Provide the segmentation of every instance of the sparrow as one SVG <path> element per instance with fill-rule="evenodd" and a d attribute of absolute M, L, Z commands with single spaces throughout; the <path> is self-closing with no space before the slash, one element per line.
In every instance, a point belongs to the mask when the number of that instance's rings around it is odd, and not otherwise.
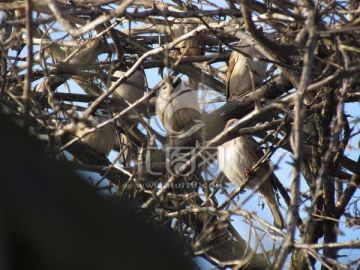
<path fill-rule="evenodd" d="M 131 103 L 133 103 L 139 99 L 144 95 L 145 89 L 145 80 L 144 75 L 142 71 L 137 70 L 126 80 L 119 86 L 116 89 L 113 93 L 114 98 L 122 98 Z M 113 76 L 119 78 L 125 74 L 125 73 L 126 72 L 118 70 L 114 72 Z M 114 84 L 114 82 L 111 83 Z M 128 83 L 130 82 L 131 84 Z"/>
<path fill-rule="evenodd" d="M 110 123 L 106 125 L 85 136 L 81 141 L 94 151 L 104 156 L 108 156 L 114 145 L 117 136 L 115 127 L 113 123 Z M 92 128 L 97 126 L 107 120 L 111 119 L 111 114 L 107 108 L 98 107 L 92 115 L 90 115 L 86 124 L 83 122 L 78 123 L 77 126 L 75 136 L 79 137 Z"/>
<path fill-rule="evenodd" d="M 145 77 L 143 71 L 137 70 L 126 80 L 119 86 L 114 90 L 113 95 L 114 99 L 121 98 L 125 100 L 130 103 L 134 103 L 144 95 L 145 90 Z M 119 138 L 120 146 L 120 151 L 121 154 L 118 162 L 128 164 L 131 162 L 131 157 L 130 144 L 131 140 L 130 140 L 125 133 L 121 133 Z M 126 73 L 124 71 L 117 70 L 112 75 L 118 79 Z M 116 124 L 121 125 L 120 120 Z M 114 82 L 111 83 L 114 84 Z"/>
<path fill-rule="evenodd" d="M 182 82 L 178 76 L 174 78 L 170 81 L 172 82 L 166 81 L 159 91 L 156 100 L 156 113 L 170 137 L 179 136 L 188 132 L 197 133 L 203 126 L 202 115 L 198 101 L 198 92 L 190 88 L 188 82 Z"/>
<path fill-rule="evenodd" d="M 181 56 L 182 55 L 189 56 L 193 56 L 204 55 L 205 53 L 205 36 L 201 33 L 197 33 L 196 35 L 185 40 L 179 43 L 176 47 L 179 51 Z M 174 36 L 174 38 L 177 38 L 188 33 L 193 30 L 197 28 L 199 24 L 195 23 L 193 19 L 186 18 L 181 20 L 179 24 L 174 24 L 172 27 L 172 32 Z"/>
<path fill-rule="evenodd" d="M 184 57 L 182 56 L 189 57 L 200 56 L 205 54 L 205 45 L 206 47 L 205 37 L 203 33 L 197 33 L 196 35 L 185 40 L 176 45 L 176 50 L 173 57 L 177 58 Z M 182 36 L 197 28 L 199 24 L 196 20 L 187 18 L 180 20 L 180 24 L 174 24 L 172 27 L 172 33 L 175 39 Z M 194 90 L 198 89 L 199 84 L 199 80 L 194 79 L 189 77 L 189 86 Z"/>
<path fill-rule="evenodd" d="M 265 77 L 267 65 L 267 63 L 258 59 L 264 56 L 259 52 L 252 46 L 240 43 L 240 50 L 250 57 L 248 57 L 234 50 L 232 52 L 230 56 L 229 64 L 226 81 L 226 88 L 227 100 L 239 97 L 252 91 L 258 84 L 262 82 Z"/>
<path fill-rule="evenodd" d="M 225 143 L 218 147 L 218 165 L 226 177 L 233 183 L 238 186 L 240 186 L 242 180 L 247 176 L 248 172 L 261 158 L 264 154 L 260 148 L 260 145 L 254 140 L 252 136 L 240 136 Z M 275 226 L 281 229 L 285 227 L 285 222 L 276 199 L 272 184 L 273 180 L 276 175 L 272 172 L 270 176 L 266 179 L 263 179 L 271 169 L 269 163 L 265 163 L 255 174 L 250 176 L 251 178 L 247 185 L 250 188 L 254 188 L 257 184 L 262 183 L 258 189 L 258 191 L 265 199 L 273 216 Z M 238 119 L 232 119 L 227 122 L 225 129 L 231 126 Z"/>

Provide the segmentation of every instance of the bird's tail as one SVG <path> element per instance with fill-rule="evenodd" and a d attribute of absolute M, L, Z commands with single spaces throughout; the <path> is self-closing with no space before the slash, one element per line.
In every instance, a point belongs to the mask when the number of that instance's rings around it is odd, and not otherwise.
<path fill-rule="evenodd" d="M 281 212 L 277 202 L 276 203 L 275 197 L 269 198 L 271 197 L 265 197 L 265 199 L 267 203 L 274 218 L 274 225 L 279 228 L 281 229 L 285 228 L 286 224 L 285 220 Z"/>

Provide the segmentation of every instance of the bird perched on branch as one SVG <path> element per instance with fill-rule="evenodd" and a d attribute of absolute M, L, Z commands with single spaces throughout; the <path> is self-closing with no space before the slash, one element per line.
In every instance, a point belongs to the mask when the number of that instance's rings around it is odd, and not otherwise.
<path fill-rule="evenodd" d="M 145 89 L 145 80 L 143 72 L 139 70 L 137 70 L 126 80 L 119 86 L 116 89 L 113 93 L 115 99 L 120 97 L 131 103 L 133 103 L 139 99 L 144 95 Z M 117 78 L 119 78 L 125 74 L 125 73 L 126 72 L 118 70 L 114 72 L 113 76 Z M 114 82 L 111 83 L 114 84 Z"/>
<path fill-rule="evenodd" d="M 179 43 L 176 47 L 179 49 L 181 55 L 190 56 L 195 56 L 204 55 L 205 51 L 205 36 L 201 33 L 197 33 L 196 35 Z M 179 24 L 174 24 L 172 27 L 172 31 L 175 39 L 179 37 L 186 34 L 195 29 L 199 26 L 200 21 L 192 19 L 186 18 L 181 20 Z"/>
<path fill-rule="evenodd" d="M 116 138 L 116 130 L 113 122 L 106 125 L 85 136 L 81 141 L 94 151 L 104 156 L 108 156 L 114 145 Z M 107 108 L 100 107 L 95 110 L 94 114 L 89 117 L 87 121 L 81 122 L 77 124 L 76 131 L 75 135 L 79 137 L 92 128 L 96 127 L 107 120 L 111 119 L 111 114 Z"/>
<path fill-rule="evenodd" d="M 160 89 L 156 101 L 156 113 L 160 119 L 165 129 L 170 137 L 180 136 L 186 134 L 191 135 L 197 133 L 204 125 L 201 112 L 198 101 L 198 92 L 193 90 L 186 82 L 182 82 L 178 76 L 172 79 L 171 82 L 165 81 L 164 85 Z"/>
<path fill-rule="evenodd" d="M 145 90 L 145 75 L 142 70 L 137 70 L 126 80 L 119 86 L 116 89 L 113 93 L 114 100 L 121 98 L 125 100 L 130 103 L 133 103 L 140 99 L 144 94 Z M 131 141 L 125 133 L 121 133 L 119 137 L 120 155 L 119 162 L 129 164 L 131 160 L 132 155 L 131 154 L 130 147 Z M 124 71 L 117 70 L 112 75 L 118 79 L 126 73 Z M 118 120 L 117 125 L 120 126 L 124 125 Z M 114 82 L 110 83 L 114 85 Z"/>
<path fill-rule="evenodd" d="M 227 100 L 236 98 L 248 93 L 257 87 L 259 83 L 261 83 L 265 77 L 267 65 L 267 63 L 258 59 L 264 56 L 252 46 L 248 45 L 241 41 L 236 48 L 245 54 L 243 54 L 237 51 L 233 50 L 230 56 L 229 65 L 227 74 L 226 85 Z"/>
<path fill-rule="evenodd" d="M 261 158 L 263 154 L 259 144 L 250 136 L 241 136 L 231 140 L 218 147 L 218 164 L 222 171 L 229 180 L 236 185 L 240 186 L 243 179 L 250 174 L 250 179 L 246 187 L 252 188 L 261 183 L 258 189 L 258 191 L 265 199 L 274 218 L 274 224 L 279 228 L 285 228 L 285 222 L 276 199 L 272 184 L 273 180 L 272 179 L 277 176 L 272 172 L 269 176 L 271 169 L 269 163 L 264 163 L 254 175 L 249 171 Z M 225 129 L 233 125 L 236 119 L 232 119 L 227 122 Z"/>
<path fill-rule="evenodd" d="M 205 54 L 205 48 L 206 44 L 205 41 L 205 37 L 203 33 L 198 33 L 193 36 L 181 42 L 176 46 L 177 50 L 174 56 L 177 57 L 184 57 L 182 56 L 189 57 L 200 56 Z M 180 23 L 174 24 L 171 29 L 175 39 L 189 33 L 191 31 L 195 29 L 199 26 L 200 20 L 191 18 L 180 19 Z M 197 90 L 199 84 L 199 80 L 193 78 L 189 78 L 189 85 L 193 90 Z"/>

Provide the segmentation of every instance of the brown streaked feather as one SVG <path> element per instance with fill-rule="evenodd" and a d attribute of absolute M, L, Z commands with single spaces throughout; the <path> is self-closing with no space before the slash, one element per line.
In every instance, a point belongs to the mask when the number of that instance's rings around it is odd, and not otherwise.
<path fill-rule="evenodd" d="M 230 56 L 228 69 L 227 73 L 226 84 L 226 100 L 228 101 L 232 93 L 230 93 L 230 81 L 231 75 L 234 69 L 235 64 L 237 59 L 236 53 L 237 52 L 233 51 Z"/>

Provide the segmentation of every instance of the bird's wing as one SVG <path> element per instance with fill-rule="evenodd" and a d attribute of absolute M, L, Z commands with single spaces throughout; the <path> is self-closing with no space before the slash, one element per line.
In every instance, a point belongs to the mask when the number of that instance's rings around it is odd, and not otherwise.
<path fill-rule="evenodd" d="M 236 60 L 237 58 L 234 52 L 235 51 L 233 51 L 230 56 L 229 65 L 227 73 L 226 84 L 226 100 L 228 101 L 232 93 L 230 93 L 230 81 L 231 75 L 234 69 L 235 63 L 236 65 Z"/>

